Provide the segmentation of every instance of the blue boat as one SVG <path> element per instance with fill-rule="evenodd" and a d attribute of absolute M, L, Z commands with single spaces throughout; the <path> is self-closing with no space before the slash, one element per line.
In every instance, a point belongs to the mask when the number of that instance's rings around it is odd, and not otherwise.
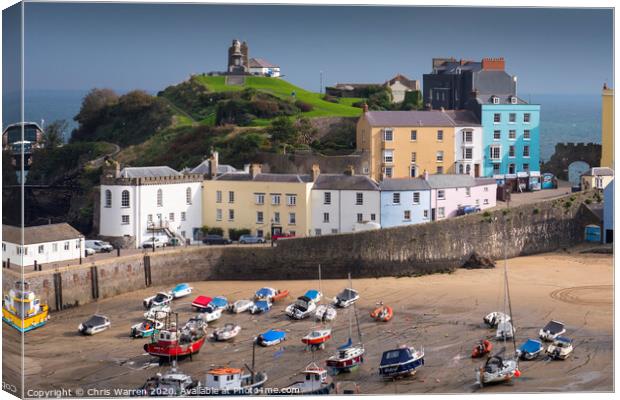
<path fill-rule="evenodd" d="M 262 299 L 271 299 L 276 294 L 276 290 L 272 288 L 268 287 L 264 287 L 255 292 L 255 298 L 259 300 Z"/>
<path fill-rule="evenodd" d="M 264 333 L 260 334 L 257 338 L 257 344 L 266 347 L 275 345 L 285 340 L 286 340 L 286 333 L 283 331 L 273 330 L 269 330 Z"/>
<path fill-rule="evenodd" d="M 424 349 L 418 350 L 412 347 L 405 347 L 396 349 L 385 351 L 382 356 L 379 372 L 384 378 L 393 378 L 405 375 L 413 375 L 419 367 L 424 366 Z"/>
<path fill-rule="evenodd" d="M 256 314 L 266 312 L 270 310 L 272 305 L 269 301 L 264 300 L 260 300 L 253 303 L 255 304 L 250 308 L 250 313 L 252 314 Z"/>
<path fill-rule="evenodd" d="M 182 283 L 177 285 L 171 290 L 172 297 L 176 299 L 179 298 L 186 296 L 192 293 L 193 288 L 189 286 L 190 285 L 186 283 Z"/>
<path fill-rule="evenodd" d="M 227 308 L 228 308 L 228 302 L 226 297 L 222 296 L 218 296 L 214 298 L 213 298 L 209 304 L 207 305 L 206 310 L 209 313 L 219 309 L 219 310 L 223 310 Z"/>
<path fill-rule="evenodd" d="M 320 291 L 312 289 L 307 291 L 304 296 L 308 298 L 312 301 L 316 303 L 320 301 L 322 297 L 322 293 Z"/>
<path fill-rule="evenodd" d="M 543 346 L 541 342 L 537 340 L 533 339 L 528 339 L 525 343 L 521 345 L 517 352 L 518 357 L 524 360 L 531 360 L 537 357 L 543 350 Z"/>

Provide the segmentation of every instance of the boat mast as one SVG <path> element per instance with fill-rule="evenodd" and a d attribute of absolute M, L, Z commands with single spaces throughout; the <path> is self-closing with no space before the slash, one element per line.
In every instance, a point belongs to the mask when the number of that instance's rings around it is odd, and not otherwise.
<path fill-rule="evenodd" d="M 359 343 L 361 344 L 362 342 L 362 335 L 359 322 L 358 316 L 356 310 L 356 302 L 354 302 L 353 305 L 353 312 L 355 317 L 357 330 Z M 348 273 L 349 285 L 350 289 L 352 289 L 352 283 L 351 274 L 350 272 Z"/>
<path fill-rule="evenodd" d="M 512 312 L 511 301 L 510 296 L 508 276 L 507 265 L 507 250 L 508 228 L 506 223 L 506 233 L 504 243 L 504 269 L 505 291 L 505 301 L 507 301 L 508 307 L 509 315 L 511 319 L 511 330 L 514 354 L 516 354 L 516 341 L 514 333 L 514 320 Z M 507 210 L 506 215 L 510 214 L 509 213 L 509 205 L 510 201 L 508 199 L 507 204 Z M 518 358 L 517 361 L 518 364 Z"/>

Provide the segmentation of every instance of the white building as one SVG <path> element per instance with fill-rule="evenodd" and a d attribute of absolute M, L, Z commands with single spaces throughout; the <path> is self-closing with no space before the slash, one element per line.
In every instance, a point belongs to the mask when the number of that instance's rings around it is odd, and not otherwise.
<path fill-rule="evenodd" d="M 483 134 L 481 125 L 472 125 L 470 126 L 459 126 L 455 127 L 455 172 L 458 174 L 466 174 L 476 178 L 482 176 L 482 163 L 483 159 L 482 148 L 482 136 Z"/>
<path fill-rule="evenodd" d="M 11 265 L 28 266 L 34 265 L 35 261 L 40 264 L 59 262 L 78 259 L 84 255 L 84 238 L 81 233 L 66 223 L 59 223 L 37 226 L 23 228 L 23 245 L 22 241 L 22 228 L 6 225 L 2 225 L 2 258 L 4 264 L 8 259 Z"/>
<path fill-rule="evenodd" d="M 280 77 L 281 75 L 280 67 L 276 65 L 272 64 L 265 60 L 260 58 L 250 58 L 249 63 L 250 71 L 249 71 L 252 75 L 256 75 L 272 77 Z"/>
<path fill-rule="evenodd" d="M 184 175 L 167 166 L 139 167 L 125 168 L 121 171 L 102 176 L 100 194 L 100 213 L 99 234 L 107 240 L 129 244 L 137 248 L 153 236 L 168 240 L 174 237 L 183 243 L 188 239 L 193 242 L 202 224 L 202 187 L 203 175 L 195 174 Z"/>
<path fill-rule="evenodd" d="M 354 175 L 352 170 L 347 174 L 320 174 L 316 180 L 311 191 L 311 235 L 320 235 L 350 232 L 380 227 L 380 193 L 378 184 L 369 177 L 361 175 Z"/>

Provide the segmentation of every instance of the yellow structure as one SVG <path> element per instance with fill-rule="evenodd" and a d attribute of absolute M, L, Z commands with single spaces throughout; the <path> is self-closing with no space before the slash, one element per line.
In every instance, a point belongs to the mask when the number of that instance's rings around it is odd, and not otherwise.
<path fill-rule="evenodd" d="M 278 174 L 262 173 L 260 164 L 251 164 L 249 173 L 226 173 L 205 181 L 203 185 L 203 226 L 222 228 L 226 237 L 229 229 L 250 229 L 253 234 L 263 238 L 271 234 L 272 227 L 281 230 L 282 234 L 300 237 L 309 235 L 311 220 L 310 194 L 314 181 L 320 172 L 318 166 L 313 166 L 312 174 L 307 175 L 293 174 Z"/>
<path fill-rule="evenodd" d="M 602 95 L 602 109 L 601 120 L 602 142 L 602 151 L 600 165 L 602 167 L 614 168 L 614 156 L 613 158 L 614 150 L 614 90 L 609 88 L 604 84 Z"/>
<path fill-rule="evenodd" d="M 37 328 L 44 325 L 48 319 L 49 306 L 41 302 L 29 288 L 29 282 L 17 281 L 14 288 L 9 291 L 9 294 L 4 297 L 2 312 L 2 319 L 8 324 L 21 332 L 26 332 Z"/>
<path fill-rule="evenodd" d="M 362 153 L 369 152 L 369 164 L 368 175 L 378 181 L 384 178 L 405 178 L 422 176 L 426 171 L 430 174 L 448 174 L 455 173 L 455 133 L 458 126 L 481 126 L 473 114 L 467 111 L 365 111 L 358 121 L 356 133 L 357 150 Z M 463 118 L 467 120 L 458 120 Z"/>
<path fill-rule="evenodd" d="M 614 179 L 614 172 L 612 168 L 606 167 L 594 167 L 587 171 L 581 175 L 581 190 L 597 189 L 602 190 Z"/>

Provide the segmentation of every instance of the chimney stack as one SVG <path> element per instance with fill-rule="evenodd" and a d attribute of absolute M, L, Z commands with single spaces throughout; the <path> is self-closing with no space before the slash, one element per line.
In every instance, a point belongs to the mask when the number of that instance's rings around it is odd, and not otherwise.
<path fill-rule="evenodd" d="M 345 175 L 349 176 L 353 176 L 355 173 L 354 166 L 352 165 L 348 165 L 344 173 Z"/>
<path fill-rule="evenodd" d="M 370 110 L 369 109 L 367 103 L 364 103 L 363 106 L 363 112 L 366 113 Z"/>
<path fill-rule="evenodd" d="M 211 153 L 211 155 L 208 161 L 209 168 L 208 179 L 212 179 L 217 176 L 217 172 L 219 164 L 219 154 L 216 150 L 215 152 L 212 148 Z"/>
<path fill-rule="evenodd" d="M 314 183 L 320 174 L 320 168 L 318 163 L 314 163 L 312 166 L 311 171 L 311 178 Z"/>
<path fill-rule="evenodd" d="M 503 57 L 498 57 L 500 58 L 483 58 L 481 63 L 482 65 L 482 69 L 485 70 L 497 70 L 501 71 L 505 70 L 505 61 Z"/>
<path fill-rule="evenodd" d="M 259 174 L 262 172 L 262 168 L 261 164 L 253 163 L 250 166 L 250 175 L 253 180 L 258 174 Z"/>
<path fill-rule="evenodd" d="M 424 170 L 423 176 L 424 178 L 424 180 L 428 181 L 428 179 L 429 175 L 427 170 Z"/>

